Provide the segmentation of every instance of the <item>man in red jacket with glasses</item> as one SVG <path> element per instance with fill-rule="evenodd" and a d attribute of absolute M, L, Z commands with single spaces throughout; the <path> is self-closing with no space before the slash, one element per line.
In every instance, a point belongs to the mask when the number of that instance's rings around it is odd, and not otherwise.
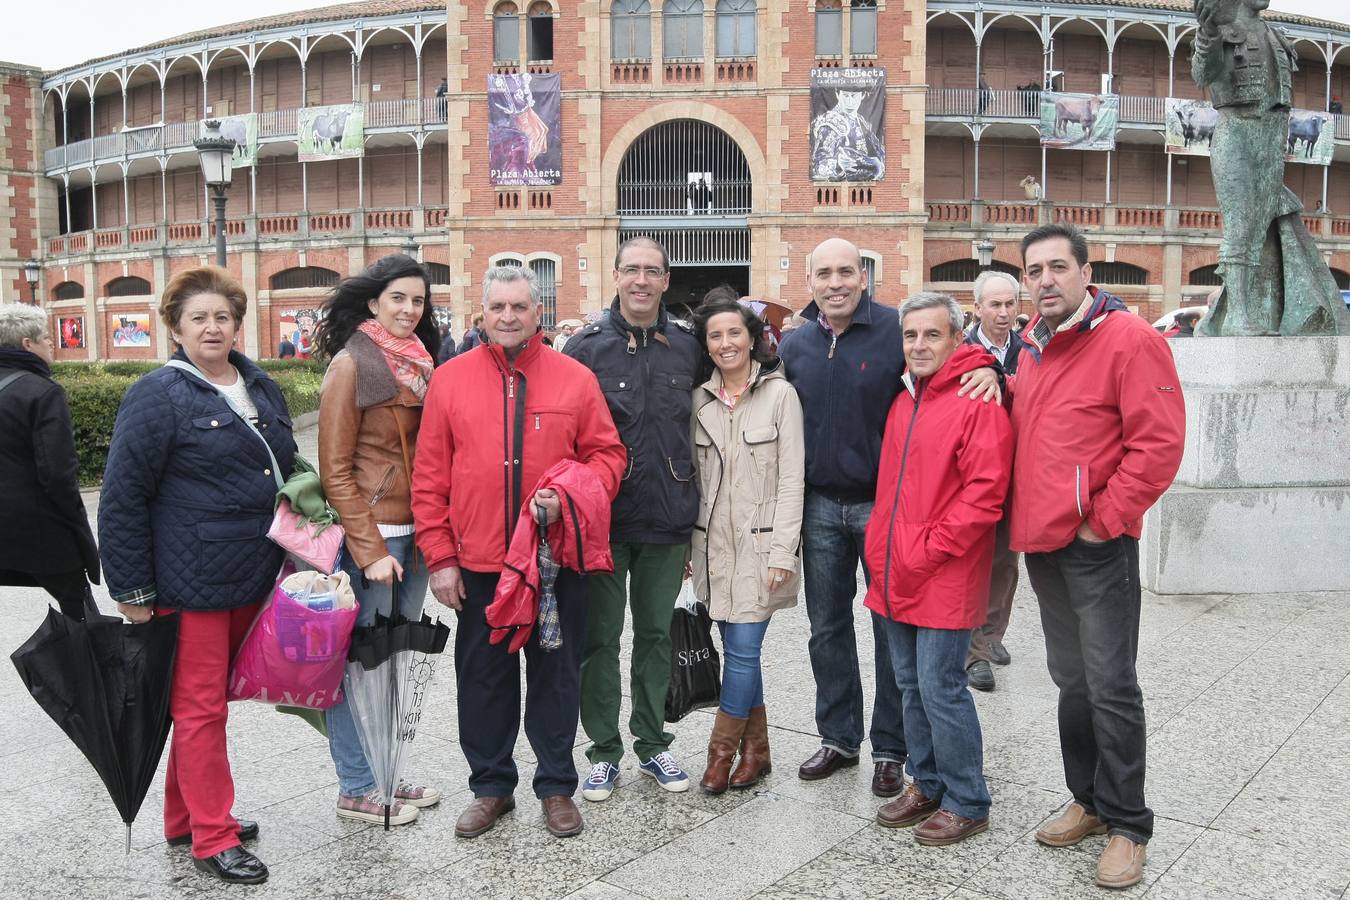
<path fill-rule="evenodd" d="M 430 589 L 439 602 L 459 612 L 454 648 L 460 743 L 470 767 L 469 785 L 476 797 L 456 822 L 456 836 L 470 839 L 492 828 L 500 816 L 513 809 L 518 775 L 512 755 L 520 724 L 520 660 L 503 640 L 493 645 L 485 611 L 493 599 L 519 514 L 526 503 L 545 509 L 549 525 L 559 520 L 562 505 L 556 491 L 536 488 L 545 472 L 561 460 L 575 460 L 591 470 L 606 507 L 615 496 L 627 457 L 595 376 L 581 364 L 542 345 L 538 283 L 529 268 L 491 267 L 484 276 L 483 329 L 488 341 L 438 367 L 425 399 L 414 470 L 412 503 L 418 544 L 430 569 Z M 587 600 L 586 576 L 564 567 L 554 581 L 563 645 L 547 652 L 533 638 L 525 644 L 527 679 L 524 724 L 538 762 L 533 787 L 542 804 L 546 828 L 559 838 L 580 833 L 583 822 L 572 798 L 579 781 L 572 754 L 578 724 L 581 656 L 584 644 Z"/>
<path fill-rule="evenodd" d="M 1022 239 L 1025 279 L 1038 313 L 1027 325 L 1016 377 L 1009 379 L 1016 450 L 1013 474 L 1010 549 L 1024 552 L 1028 574 L 1039 602 L 1050 673 L 1059 690 L 1059 731 L 1066 781 L 1074 799 L 1067 809 L 1037 832 L 1037 841 L 1052 847 L 1074 846 L 1089 834 L 1110 833 L 1095 874 L 1097 885 L 1121 889 L 1141 881 L 1146 845 L 1153 831 L 1153 814 L 1144 799 L 1146 735 L 1143 702 L 1135 667 L 1141 604 L 1138 544 L 1144 514 L 1171 484 L 1182 458 L 1186 409 L 1168 342 L 1117 298 L 1092 285 L 1086 238 L 1073 226 L 1056 224 L 1040 227 Z"/>

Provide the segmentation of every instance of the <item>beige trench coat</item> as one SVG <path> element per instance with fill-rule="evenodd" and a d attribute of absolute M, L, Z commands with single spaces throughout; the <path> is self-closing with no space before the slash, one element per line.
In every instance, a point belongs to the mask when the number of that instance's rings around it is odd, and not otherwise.
<path fill-rule="evenodd" d="M 799 554 L 804 491 L 804 430 L 801 404 L 778 363 L 767 371 L 753 362 L 750 384 L 731 412 L 718 398 L 720 371 L 694 391 L 693 435 L 701 492 L 700 511 L 692 538 L 693 588 L 698 599 L 706 604 L 713 620 L 741 623 L 764 621 L 776 610 L 796 605 L 801 568 Z M 771 591 L 765 585 L 770 566 L 793 573 Z"/>

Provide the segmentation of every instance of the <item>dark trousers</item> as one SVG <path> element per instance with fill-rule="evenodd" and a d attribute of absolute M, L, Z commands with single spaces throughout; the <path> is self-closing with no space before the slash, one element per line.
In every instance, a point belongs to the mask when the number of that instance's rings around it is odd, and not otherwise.
<path fill-rule="evenodd" d="M 1102 819 L 1111 831 L 1145 844 L 1153 833 L 1153 813 L 1145 804 L 1146 733 L 1143 700 L 1136 673 L 1141 597 L 1137 540 L 1124 536 L 1095 546 L 1077 539 L 1062 549 L 1047 553 L 1027 553 L 1027 571 L 1039 602 L 1047 650 L 1048 673 L 1059 688 L 1058 721 L 1066 783 L 1076 802 Z"/>
<path fill-rule="evenodd" d="M 1018 553 L 1009 549 L 1009 523 L 1005 517 L 996 528 L 995 552 L 993 557 L 987 617 L 985 623 L 972 631 L 970 648 L 966 660 L 966 668 L 979 659 L 991 663 L 990 644 L 995 641 L 1002 642 L 1007 630 L 1019 576 L 1018 567 Z"/>
<path fill-rule="evenodd" d="M 469 785 L 474 795 L 500 797 L 512 794 L 519 780 L 513 753 L 521 722 L 520 657 L 507 651 L 509 640 L 493 645 L 485 616 L 500 577 L 499 573 L 479 573 L 461 569 L 467 595 L 458 618 L 454 647 L 460 744 L 470 767 Z M 532 788 L 537 797 L 574 794 L 579 783 L 573 756 L 579 715 L 580 665 L 586 630 L 587 585 L 585 576 L 563 568 L 555 583 L 562 634 L 562 647 L 552 651 L 543 651 L 533 633 L 522 650 L 526 665 L 525 732 L 538 762 Z"/>
<path fill-rule="evenodd" d="M 56 600 L 63 615 L 83 622 L 87 610 L 97 611 L 85 571 L 77 570 L 72 572 L 56 573 L 34 573 L 31 578 Z"/>

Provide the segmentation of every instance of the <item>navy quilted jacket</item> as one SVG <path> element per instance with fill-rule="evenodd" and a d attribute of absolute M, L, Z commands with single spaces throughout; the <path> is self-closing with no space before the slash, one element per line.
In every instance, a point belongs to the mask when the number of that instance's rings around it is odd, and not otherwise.
<path fill-rule="evenodd" d="M 114 427 L 98 512 L 100 555 L 109 592 L 116 601 L 153 597 L 160 607 L 223 611 L 263 599 L 272 586 L 284 552 L 267 538 L 277 488 L 266 449 L 212 386 L 181 370 L 164 366 L 138 380 L 124 396 Z M 240 372 L 259 414 L 258 424 L 281 465 L 283 477 L 289 476 L 296 451 L 289 414 L 281 391 L 255 363 L 233 351 L 229 359 Z M 174 358 L 187 360 L 180 350 Z"/>

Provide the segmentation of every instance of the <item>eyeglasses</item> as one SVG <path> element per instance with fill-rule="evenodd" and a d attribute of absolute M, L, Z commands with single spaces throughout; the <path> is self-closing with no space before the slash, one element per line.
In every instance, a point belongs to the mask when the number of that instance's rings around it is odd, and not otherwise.
<path fill-rule="evenodd" d="M 637 277 L 640 273 L 651 279 L 657 279 L 664 275 L 666 270 L 660 267 L 649 266 L 647 267 L 641 267 L 634 265 L 629 265 L 618 269 L 619 274 L 627 278 Z"/>

